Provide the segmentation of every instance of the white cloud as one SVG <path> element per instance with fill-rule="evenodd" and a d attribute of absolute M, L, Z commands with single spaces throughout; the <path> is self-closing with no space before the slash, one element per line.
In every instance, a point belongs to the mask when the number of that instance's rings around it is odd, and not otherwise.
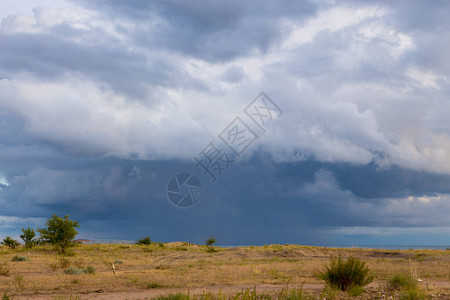
<path fill-rule="evenodd" d="M 72 64 L 50 66 L 63 69 L 62 75 L 56 79 L 39 80 L 38 76 L 22 72 L 10 75 L 10 80 L 0 80 L 0 107 L 20 116 L 25 123 L 25 130 L 30 136 L 51 142 L 77 153 L 90 153 L 149 159 L 176 158 L 189 158 L 198 151 L 230 121 L 263 89 L 287 112 L 259 142 L 280 160 L 290 161 L 313 157 L 319 161 L 364 164 L 374 161 L 383 166 L 395 165 L 413 169 L 450 174 L 450 129 L 441 124 L 438 133 L 430 119 L 438 111 L 444 116 L 441 103 L 431 98 L 442 83 L 432 69 L 425 72 L 414 66 L 405 67 L 404 58 L 417 47 L 412 33 L 402 32 L 389 21 L 392 12 L 387 7 L 372 6 L 358 8 L 339 5 L 319 12 L 303 24 L 291 18 L 285 20 L 281 43 L 272 45 L 264 54 L 257 51 L 229 60 L 213 62 L 195 58 L 184 53 L 165 52 L 153 46 L 136 43 L 127 32 L 136 26 L 130 19 L 113 21 L 78 6 L 67 9 L 40 8 L 35 10 L 33 15 L 12 15 L 2 21 L 2 32 L 11 35 L 20 32 L 35 34 L 46 32 L 57 38 L 68 39 L 81 47 L 91 45 L 108 48 L 114 40 L 123 46 L 116 54 L 135 54 L 145 63 L 156 56 L 177 66 L 182 84 L 171 86 L 169 81 L 156 87 L 152 85 L 154 78 L 139 77 L 142 81 L 139 86 L 148 94 L 138 101 L 124 93 L 117 92 L 116 85 L 133 90 L 136 85 L 135 78 L 112 79 L 103 65 L 100 69 L 75 69 Z M 59 36 L 53 29 L 59 24 L 78 30 L 73 37 Z M 224 80 L 223 74 L 231 69 L 242 69 L 242 77 L 235 81 Z M 129 69 L 119 64 L 114 73 Z M 201 84 L 204 88 L 194 87 L 189 78 Z M 156 69 L 165 70 L 166 66 L 157 64 Z M 422 87 L 431 88 L 435 91 L 422 91 Z M 153 26 L 143 27 L 148 29 L 155 34 Z M 167 80 L 174 79 L 173 74 L 169 73 Z M 132 69 L 132 75 L 142 70 Z M 147 71 L 151 66 L 143 66 Z"/>
<path fill-rule="evenodd" d="M 39 4 L 34 1 L 20 1 L 20 2 L 13 0 L 2 0 L 0 3 L 0 19 L 7 16 L 12 15 L 19 15 L 17 14 L 24 15 L 31 14 L 32 10 L 37 6 L 54 7 L 69 7 L 73 5 L 69 1 L 61 0 L 39 0 Z"/>
<path fill-rule="evenodd" d="M 408 234 L 412 234 L 416 235 L 421 234 L 439 234 L 443 232 L 448 232 L 450 229 L 450 227 L 415 227 L 411 228 L 397 227 L 375 227 L 355 226 L 350 227 L 339 227 L 332 229 L 328 229 L 324 232 L 331 234 L 354 235 L 367 235 L 384 236 L 382 237 L 391 236 L 396 236 Z"/>
<path fill-rule="evenodd" d="M 416 81 L 421 87 L 428 88 L 432 88 L 439 89 L 439 87 L 436 82 L 436 81 L 439 77 L 432 72 L 430 71 L 424 72 L 420 72 L 419 70 L 411 68 L 407 70 L 405 74 L 409 77 Z"/>
<path fill-rule="evenodd" d="M 6 186 L 6 187 L 9 186 L 9 182 L 7 180 L 5 176 L 0 173 L 0 184 Z"/>
<path fill-rule="evenodd" d="M 378 6 L 359 8 L 354 8 L 342 6 L 332 8 L 321 11 L 317 16 L 312 18 L 305 24 L 299 24 L 292 20 L 286 20 L 286 26 L 291 28 L 290 33 L 283 42 L 283 47 L 290 48 L 297 46 L 304 43 L 312 42 L 314 37 L 319 31 L 326 30 L 335 31 L 344 29 L 347 27 L 356 25 L 368 19 L 383 17 L 387 13 L 387 9 Z"/>

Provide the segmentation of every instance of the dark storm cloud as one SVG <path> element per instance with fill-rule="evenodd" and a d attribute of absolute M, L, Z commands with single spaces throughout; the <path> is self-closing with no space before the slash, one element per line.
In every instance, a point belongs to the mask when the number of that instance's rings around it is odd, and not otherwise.
<path fill-rule="evenodd" d="M 261 1 L 257 3 L 253 1 L 214 1 L 188 2 L 174 0 L 176 1 L 142 1 L 138 3 L 117 1 L 80 1 L 85 5 L 96 9 L 100 12 L 136 20 L 139 25 L 129 30 L 124 29 L 134 40 L 139 45 L 152 48 L 159 48 L 213 62 L 225 61 L 255 52 L 264 53 L 274 44 L 280 41 L 283 34 L 282 29 L 282 22 L 290 18 L 299 21 L 314 14 L 318 6 L 311 1 L 285 1 L 281 2 L 269 1 Z"/>
<path fill-rule="evenodd" d="M 205 237 L 212 233 L 220 238 L 221 243 L 230 244 L 303 242 L 313 244 L 323 243 L 328 239 L 321 229 L 351 226 L 397 226 L 402 227 L 425 226 L 448 226 L 446 218 L 446 202 L 426 204 L 408 201 L 397 197 L 407 190 L 415 191 L 407 195 L 425 196 L 437 191 L 448 192 L 442 185 L 449 177 L 439 176 L 429 178 L 425 175 L 404 170 L 395 172 L 376 170 L 375 166 L 359 167 L 348 165 L 337 166 L 310 161 L 293 165 L 274 163 L 266 154 L 260 153 L 249 161 L 236 164 L 214 184 L 189 162 L 161 161 L 134 161 L 110 158 L 71 158 L 63 164 L 50 161 L 27 171 L 25 175 L 19 175 L 9 178 L 11 185 L 3 190 L 2 196 L 9 200 L 0 206 L 5 215 L 24 217 L 46 218 L 49 212 L 63 214 L 69 213 L 83 225 L 84 236 L 125 239 L 134 239 L 149 231 L 155 240 L 188 240 L 201 243 Z M 202 181 L 204 192 L 200 204 L 188 210 L 175 209 L 168 201 L 165 194 L 165 186 L 172 175 L 182 171 L 190 171 L 196 173 Z M 366 176 L 376 190 L 359 197 L 355 186 L 362 176 Z M 411 176 L 429 180 L 427 185 L 418 186 Z M 399 184 L 392 186 L 385 178 L 398 178 Z M 402 205 L 396 206 L 390 202 L 390 198 L 396 199 Z M 377 190 L 386 190 L 381 199 Z"/>
<path fill-rule="evenodd" d="M 424 172 L 420 172 L 396 167 L 392 167 L 388 169 L 379 169 L 371 163 L 370 165 L 351 168 L 340 167 L 338 166 L 332 168 L 335 172 L 337 180 L 341 182 L 342 186 L 351 191 L 358 197 L 370 199 L 378 198 L 399 197 L 404 197 L 408 195 L 423 195 L 439 193 L 444 194 L 450 194 L 450 176 Z"/>
<path fill-rule="evenodd" d="M 438 88 L 424 88 L 403 74 L 410 68 L 448 75 L 448 23 L 439 7 L 426 2 L 369 2 L 387 10 L 386 14 L 342 27 L 321 29 L 308 41 L 287 49 L 276 48 L 290 32 L 289 22 L 302 25 L 328 7 L 314 3 L 293 1 L 230 1 L 187 2 L 183 1 L 118 1 L 76 1 L 100 14 L 93 24 L 86 20 L 80 27 L 65 21 L 46 26 L 36 22 L 43 11 L 36 10 L 31 31 L 13 16 L 3 19 L 4 33 L 0 32 L 0 89 L 0 148 L 0 209 L 11 226 L 21 226 L 19 218 L 33 217 L 34 223 L 54 213 L 69 214 L 82 224 L 81 233 L 96 238 L 134 239 L 148 233 L 155 241 L 191 240 L 200 243 L 212 233 L 224 244 L 275 243 L 293 242 L 323 244 L 330 240 L 327 231 L 350 227 L 434 228 L 450 226 L 448 218 L 450 188 L 447 161 L 445 142 L 450 128 L 447 119 L 449 86 L 445 78 L 438 78 Z M 218 94 L 251 93 L 217 88 L 221 83 L 236 86 L 252 77 L 261 78 L 249 83 L 248 90 L 270 88 L 286 112 L 271 138 L 261 142 L 261 148 L 237 164 L 214 185 L 189 161 L 182 161 L 187 148 L 198 141 L 200 130 L 208 131 L 220 117 L 219 111 L 235 116 Z M 189 169 L 201 178 L 205 189 L 200 204 L 188 210 L 175 209 L 166 199 L 165 188 L 172 175 Z M 178 95 L 160 101 L 171 104 L 154 111 L 138 105 L 127 110 L 131 98 L 145 98 L 154 88 Z M 82 93 L 65 102 L 59 90 L 70 88 L 56 83 L 71 82 L 81 77 L 94 95 L 86 98 Z M 126 96 L 124 102 L 109 106 L 108 89 Z M 192 57 L 202 61 L 207 67 L 198 67 L 198 79 L 186 69 L 193 64 Z M 261 59 L 248 69 L 244 62 L 228 62 L 241 57 Z M 424 159 L 417 150 L 423 141 L 427 147 L 423 153 L 433 153 Z M 443 157 L 433 166 L 425 159 L 439 156 Z M 346 1 L 347 5 L 366 7 L 368 3 Z M 428 136 L 436 132 L 443 134 L 434 141 Z M 264 62 L 265 54 L 274 55 L 273 61 Z M 21 86 L 24 74 L 33 78 Z M 28 89 L 42 93 L 23 96 Z M 161 160 L 169 152 L 173 160 Z M 98 25 L 104 20 L 111 27 Z M 370 26 L 382 29 L 373 33 Z M 45 83 L 55 84 L 45 90 Z"/>

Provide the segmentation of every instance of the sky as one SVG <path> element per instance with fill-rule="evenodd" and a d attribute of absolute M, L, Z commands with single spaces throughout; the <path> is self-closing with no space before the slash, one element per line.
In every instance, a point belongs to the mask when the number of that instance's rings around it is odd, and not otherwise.
<path fill-rule="evenodd" d="M 448 1 L 347 1 L 314 0 L 308 1 L 244 0 L 216 1 L 144 0 L 140 1 L 90 0 L 0 1 L 0 239 L 7 235 L 18 237 L 22 227 L 42 228 L 51 214 L 66 215 L 80 223 L 78 238 L 132 240 L 149 234 L 154 241 L 188 241 L 201 243 L 213 234 L 220 245 L 290 243 L 310 245 L 450 245 L 450 22 Z M 194 199 L 194 205 L 181 208 L 171 201 L 175 187 L 177 196 Z M 184 173 L 196 180 L 183 184 Z"/>

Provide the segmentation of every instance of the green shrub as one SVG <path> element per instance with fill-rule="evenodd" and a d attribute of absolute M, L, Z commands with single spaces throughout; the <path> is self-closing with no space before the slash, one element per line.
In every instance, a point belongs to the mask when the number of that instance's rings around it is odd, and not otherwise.
<path fill-rule="evenodd" d="M 2 300 L 10 300 L 14 298 L 9 297 L 7 293 L 5 291 L 2 297 Z"/>
<path fill-rule="evenodd" d="M 69 215 L 64 216 L 63 218 L 53 214 L 53 216 L 47 220 L 46 224 L 46 228 L 36 230 L 40 233 L 40 239 L 45 242 L 49 243 L 60 249 L 61 253 L 65 253 L 68 247 L 72 246 L 72 241 L 79 232 L 75 229 L 79 227 L 78 221 L 69 220 Z"/>
<path fill-rule="evenodd" d="M 122 260 L 116 260 L 115 259 L 114 264 L 122 264 L 123 263 Z"/>
<path fill-rule="evenodd" d="M 93 274 L 97 271 L 96 270 L 94 267 L 89 265 L 90 266 L 85 267 L 87 268 L 83 270 L 84 273 L 89 274 Z"/>
<path fill-rule="evenodd" d="M 386 285 L 386 289 L 390 291 L 394 290 L 407 289 L 415 289 L 417 286 L 417 282 L 415 279 L 410 276 L 405 275 L 401 274 L 396 274 L 389 278 L 388 279 Z"/>
<path fill-rule="evenodd" d="M 2 244 L 12 249 L 14 249 L 20 245 L 20 243 L 16 240 L 15 240 L 11 237 L 10 236 L 6 236 L 1 243 Z"/>
<path fill-rule="evenodd" d="M 71 266 L 71 267 L 68 268 L 64 270 L 64 273 L 67 275 L 75 275 L 83 273 L 83 270 L 78 269 Z"/>
<path fill-rule="evenodd" d="M 34 231 L 34 230 L 29 227 L 27 229 L 23 228 L 22 229 L 22 235 L 20 235 L 20 238 L 24 241 L 26 249 L 27 248 L 32 248 L 35 242 L 34 239 L 36 235 Z"/>
<path fill-rule="evenodd" d="M 94 267 L 89 265 L 84 269 L 79 269 L 72 266 L 64 270 L 64 273 L 67 275 L 71 275 L 86 274 L 94 274 L 96 270 Z"/>
<path fill-rule="evenodd" d="M 212 235 L 211 234 L 210 238 L 206 239 L 205 242 L 207 249 L 206 251 L 209 253 L 217 252 L 217 250 L 215 250 L 213 246 L 216 242 L 216 238 Z"/>
<path fill-rule="evenodd" d="M 335 288 L 339 289 L 343 291 L 348 291 L 351 287 L 356 286 L 364 286 L 371 282 L 374 278 L 369 273 L 369 269 L 366 265 L 365 261 L 351 257 L 344 261 L 340 256 L 338 257 L 330 257 L 330 263 L 323 271 L 319 273 L 319 278 L 323 279 L 326 283 Z"/>
<path fill-rule="evenodd" d="M 211 247 L 216 243 L 216 239 L 212 234 L 211 237 L 205 240 L 205 242 L 206 246 Z"/>
<path fill-rule="evenodd" d="M 208 247 L 206 251 L 206 252 L 210 253 L 214 253 L 219 251 L 217 250 L 212 247 Z"/>
<path fill-rule="evenodd" d="M 20 261 L 28 261 L 29 259 L 29 258 L 22 256 L 15 255 L 12 259 L 13 262 Z"/>
<path fill-rule="evenodd" d="M 141 238 L 136 241 L 136 244 L 141 245 L 150 245 L 152 242 L 150 236 L 146 236 L 142 238 Z"/>

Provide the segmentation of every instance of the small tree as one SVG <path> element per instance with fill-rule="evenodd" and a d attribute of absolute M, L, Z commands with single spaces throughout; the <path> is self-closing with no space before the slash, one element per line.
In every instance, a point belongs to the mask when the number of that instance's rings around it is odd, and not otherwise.
<path fill-rule="evenodd" d="M 216 242 L 216 238 L 211 235 L 211 237 L 205 240 L 205 243 L 207 247 L 207 252 L 217 252 L 217 250 L 215 250 L 213 246 Z"/>
<path fill-rule="evenodd" d="M 27 229 L 23 228 L 22 229 L 23 234 L 19 237 L 24 241 L 25 245 L 25 247 L 30 248 L 34 245 L 35 241 L 33 240 L 36 235 L 34 230 L 28 227 Z"/>
<path fill-rule="evenodd" d="M 136 241 L 136 244 L 141 245 L 150 245 L 152 242 L 150 236 L 146 236 L 142 238 L 141 238 Z"/>
<path fill-rule="evenodd" d="M 211 247 L 216 243 L 216 238 L 211 235 L 211 237 L 205 240 L 205 242 L 206 246 Z"/>
<path fill-rule="evenodd" d="M 11 248 L 12 249 L 14 249 L 20 245 L 20 243 L 16 240 L 14 239 L 10 236 L 6 236 L 1 243 L 2 244 Z"/>
<path fill-rule="evenodd" d="M 75 228 L 79 227 L 78 221 L 69 220 L 69 215 L 65 215 L 63 219 L 55 214 L 53 216 L 47 220 L 46 224 L 47 228 L 40 229 L 36 230 L 40 233 L 42 240 L 52 244 L 61 248 L 61 252 L 65 254 L 66 248 L 70 246 L 72 241 L 78 233 Z"/>

